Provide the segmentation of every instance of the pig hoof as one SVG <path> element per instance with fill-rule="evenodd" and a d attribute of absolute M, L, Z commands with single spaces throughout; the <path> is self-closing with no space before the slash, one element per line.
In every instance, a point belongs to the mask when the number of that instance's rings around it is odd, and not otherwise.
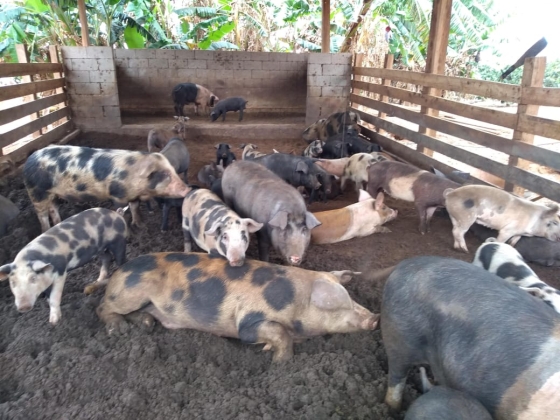
<path fill-rule="evenodd" d="M 93 294 L 94 292 L 98 290 L 98 285 L 94 283 L 90 284 L 88 284 L 84 289 L 84 294 L 87 295 Z"/>
<path fill-rule="evenodd" d="M 54 326 L 55 325 L 59 322 L 61 316 L 58 314 L 51 314 L 49 318 L 49 320 L 50 324 Z"/>
<path fill-rule="evenodd" d="M 108 335 L 113 336 L 126 334 L 128 331 L 129 327 L 127 323 L 123 321 L 117 321 L 107 324 L 107 331 Z"/>

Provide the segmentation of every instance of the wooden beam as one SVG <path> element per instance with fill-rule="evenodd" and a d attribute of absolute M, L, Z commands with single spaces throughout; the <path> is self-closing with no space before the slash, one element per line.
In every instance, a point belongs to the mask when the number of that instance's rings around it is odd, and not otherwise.
<path fill-rule="evenodd" d="M 394 55 L 392 54 L 386 54 L 385 57 L 384 64 L 384 68 L 387 69 L 392 69 L 394 61 Z M 381 85 L 384 86 L 390 86 L 391 80 L 389 79 L 382 79 L 382 81 Z M 388 102 L 389 98 L 387 95 L 381 95 L 381 102 Z M 380 118 L 385 118 L 387 114 L 383 113 L 380 113 Z M 384 134 L 383 130 L 378 128 L 378 130 L 377 130 L 380 134 Z"/>
<path fill-rule="evenodd" d="M 78 0 L 79 20 L 80 20 L 81 30 L 82 42 L 82 46 L 86 47 L 90 45 L 89 42 L 89 35 L 87 19 L 85 3 L 85 0 Z"/>
<path fill-rule="evenodd" d="M 52 45 L 50 46 L 49 47 L 49 55 L 51 63 L 59 63 L 59 49 L 57 45 Z M 56 72 L 52 74 L 55 79 L 63 78 L 63 76 L 61 72 Z M 68 104 L 68 99 L 67 97 L 60 103 L 60 107 L 69 105 Z M 64 92 L 64 88 L 60 87 L 56 89 L 56 94 L 60 94 Z M 70 118 L 66 117 L 65 119 L 66 121 Z"/>
<path fill-rule="evenodd" d="M 531 87 L 523 88 L 520 103 L 527 104 L 531 104 L 545 106 L 553 106 L 557 107 L 560 103 L 560 88 L 553 88 Z"/>
<path fill-rule="evenodd" d="M 18 59 L 19 64 L 29 64 L 29 55 L 25 45 L 23 44 L 16 44 L 16 51 Z M 23 102 L 29 102 L 37 99 L 36 92 L 30 92 L 30 94 L 24 96 Z M 22 77 L 22 82 L 33 82 L 33 78 L 30 74 Z M 29 116 L 29 120 L 34 120 L 39 118 L 39 113 L 34 113 Z M 41 135 L 41 131 L 40 129 L 37 131 L 32 133 L 33 139 Z"/>
<path fill-rule="evenodd" d="M 557 140 L 560 140 L 560 121 L 523 114 L 519 115 L 517 128 L 522 132 L 529 133 L 539 136 L 546 137 Z"/>
<path fill-rule="evenodd" d="M 52 106 L 62 103 L 66 100 L 66 94 L 62 93 L 60 94 L 52 95 L 30 102 L 25 103 L 8 109 L 0 110 L 0 125 L 6 124 Z"/>
<path fill-rule="evenodd" d="M 330 53 L 330 0 L 322 0 L 322 36 L 321 40 L 322 44 L 321 53 Z"/>
<path fill-rule="evenodd" d="M 39 74 L 43 74 L 57 72 L 62 72 L 63 70 L 62 64 L 58 63 L 3 63 L 0 67 L 0 77 L 8 77 L 25 76 Z"/>
<path fill-rule="evenodd" d="M 452 4 L 452 0 L 434 0 L 433 3 L 432 13 L 425 71 L 427 73 L 444 74 L 450 26 Z M 441 96 L 441 91 L 432 87 L 424 86 L 423 93 L 430 96 Z M 438 117 L 439 111 L 432 108 L 422 107 L 421 113 L 431 116 Z M 437 133 L 429 128 L 421 126 L 418 131 L 433 137 L 437 137 Z M 418 147 L 418 152 L 432 155 L 431 151 L 423 147 Z"/>
<path fill-rule="evenodd" d="M 4 86 L 0 87 L 0 101 L 7 100 L 23 96 L 30 95 L 41 92 L 58 88 L 63 87 L 65 83 L 65 78 L 59 79 L 53 79 L 42 81 L 27 83 L 17 84 L 19 85 Z"/>
<path fill-rule="evenodd" d="M 526 58 L 523 70 L 523 74 L 521 83 L 522 91 L 524 87 L 542 87 L 546 65 L 546 57 Z M 532 145 L 534 140 L 534 134 L 530 133 L 524 132 L 518 127 L 514 130 L 512 144 L 519 144 L 523 143 Z M 539 105 L 532 105 L 520 103 L 517 108 L 517 116 L 529 115 L 534 116 L 538 115 Z M 527 169 L 529 165 L 528 160 L 520 159 L 516 156 L 510 156 L 508 164 L 511 170 L 515 167 L 523 169 Z M 523 195 L 524 189 L 520 187 L 515 187 L 512 182 L 506 182 L 504 189 L 518 195 Z M 549 151 L 548 153 L 553 153 Z"/>

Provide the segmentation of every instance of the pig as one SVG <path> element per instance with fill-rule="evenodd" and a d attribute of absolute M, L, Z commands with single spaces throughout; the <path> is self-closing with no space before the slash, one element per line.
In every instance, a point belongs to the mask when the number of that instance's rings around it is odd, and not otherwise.
<path fill-rule="evenodd" d="M 359 153 L 381 152 L 381 147 L 377 144 L 371 142 L 357 135 L 352 135 L 347 138 L 347 140 L 350 146 L 349 152 L 351 156 L 352 155 Z"/>
<path fill-rule="evenodd" d="M 315 158 L 319 158 L 321 155 L 323 151 L 322 147 L 326 143 L 320 140 L 316 140 L 312 142 L 311 142 L 304 151 L 302 155 L 306 157 Z"/>
<path fill-rule="evenodd" d="M 220 336 L 237 338 L 247 344 L 265 344 L 264 350 L 273 350 L 273 363 L 289 360 L 293 355 L 293 341 L 326 334 L 355 332 L 375 329 L 379 317 L 351 299 L 347 291 L 341 284 L 350 280 L 355 273 L 349 271 L 317 272 L 294 267 L 281 266 L 253 260 L 248 261 L 241 267 L 231 267 L 225 259 L 197 253 L 156 253 L 140 256 L 130 261 L 113 273 L 106 290 L 105 296 L 97 310 L 98 317 L 106 324 L 108 335 L 124 333 L 129 329 L 124 316 L 147 328 L 152 328 L 156 318 L 167 329 L 187 328 L 200 330 Z M 240 162 L 225 169 L 238 167 Z"/>
<path fill-rule="evenodd" d="M 410 202 L 414 202 L 420 218 L 419 230 L 422 235 L 429 231 L 429 223 L 437 207 L 444 206 L 444 190 L 449 189 L 458 188 L 460 185 L 450 180 L 441 178 L 431 173 L 400 162 L 390 161 L 383 161 L 370 166 L 368 169 L 368 179 L 367 190 L 370 195 L 375 196 L 381 189 L 393 197 Z"/>
<path fill-rule="evenodd" d="M 148 136 L 147 143 L 148 151 L 151 153 L 157 150 L 162 150 L 168 143 L 172 138 L 179 138 L 186 142 L 186 124 L 189 119 L 188 117 L 179 117 L 175 116 L 174 118 L 178 121 L 176 123 L 170 130 L 160 129 L 155 128 L 149 131 Z"/>
<path fill-rule="evenodd" d="M 54 201 L 56 196 L 70 201 L 101 201 L 111 199 L 115 203 L 123 205 L 129 203 L 132 215 L 132 226 L 140 225 L 140 215 L 138 209 L 140 200 L 145 201 L 156 196 L 183 198 L 190 188 L 182 182 L 169 162 L 162 154 L 109 149 L 98 149 L 74 146 L 50 146 L 33 153 L 27 160 L 23 169 L 24 182 L 40 222 L 42 231 L 46 232 L 50 227 L 49 214 L 54 225 L 60 223 L 61 219 Z"/>
<path fill-rule="evenodd" d="M 183 178 L 186 183 L 188 180 L 188 171 L 190 164 L 190 154 L 186 146 L 182 140 L 178 138 L 172 138 L 169 142 L 160 153 L 165 156 L 175 170 L 178 175 L 183 174 Z"/>
<path fill-rule="evenodd" d="M 314 215 L 306 210 L 305 202 L 296 189 L 289 185 L 267 168 L 257 163 L 248 161 L 239 161 L 225 169 L 222 186 L 225 203 L 242 217 L 249 217 L 265 226 L 257 232 L 259 258 L 264 261 L 268 261 L 270 244 L 290 265 L 300 265 L 310 241 L 310 231 L 321 224 Z"/>
<path fill-rule="evenodd" d="M 469 252 L 463 237 L 472 224 L 476 222 L 499 231 L 497 238 L 498 242 L 506 242 L 509 238 L 511 246 L 515 246 L 521 236 L 537 236 L 544 237 L 552 241 L 560 241 L 560 219 L 557 213 L 560 208 L 556 205 L 549 207 L 532 202 L 515 196 L 497 188 L 480 185 L 469 185 L 444 192 L 446 208 L 450 216 L 453 226 L 454 248 Z"/>
<path fill-rule="evenodd" d="M 525 261 L 545 266 L 560 266 L 560 242 L 554 242 L 542 237 L 532 237 L 522 236 L 515 246 L 515 248 L 520 254 Z M 484 241 L 490 237 L 496 237 L 498 233 L 496 230 L 490 229 L 478 224 L 473 224 L 469 230 L 475 234 L 479 240 Z"/>
<path fill-rule="evenodd" d="M 126 244 L 128 232 L 125 220 L 121 215 L 114 211 L 102 208 L 92 208 L 75 215 L 53 227 L 26 245 L 16 256 L 13 262 L 0 267 L 0 281 L 9 279 L 17 310 L 22 313 L 30 311 L 39 295 L 52 286 L 49 298 L 50 315 L 49 320 L 52 325 L 57 324 L 61 318 L 60 302 L 64 285 L 68 272 L 86 264 L 99 254 L 101 262 L 101 269 L 98 279 L 84 288 L 84 293 L 89 294 L 106 284 L 109 278 L 109 268 L 113 256 L 118 267 L 125 262 Z"/>
<path fill-rule="evenodd" d="M 242 156 L 242 160 L 254 160 L 254 159 L 259 157 L 266 156 L 266 154 L 259 152 L 255 151 L 258 147 L 257 145 L 253 144 L 242 144 L 239 148 L 243 149 Z"/>
<path fill-rule="evenodd" d="M 338 133 L 354 134 L 358 134 L 360 130 L 359 124 L 361 121 L 359 114 L 353 111 L 348 111 L 346 112 L 336 112 L 330 115 L 326 119 L 321 119 L 306 128 L 303 133 L 303 139 L 309 143 L 312 141 L 317 139 L 325 141 L 330 137 Z"/>
<path fill-rule="evenodd" d="M 368 236 L 374 233 L 387 233 L 392 232 L 387 228 L 381 225 L 395 219 L 398 213 L 396 210 L 391 209 L 384 205 L 384 194 L 380 192 L 375 200 L 364 190 L 359 190 L 359 202 L 339 209 L 313 213 L 321 225 L 311 231 L 311 243 L 316 244 L 330 244 L 345 241 L 357 237 L 361 237 Z"/>
<path fill-rule="evenodd" d="M 19 213 L 19 209 L 13 202 L 1 195 L 0 196 L 0 237 L 4 236 L 10 223 Z"/>
<path fill-rule="evenodd" d="M 382 337 L 388 357 L 388 389 L 384 401 L 394 410 L 400 410 L 408 370 L 415 365 L 429 365 L 438 384 L 467 394 L 482 404 L 495 420 L 550 419 L 556 418 L 560 405 L 560 338 L 560 317 L 528 293 L 467 262 L 432 256 L 421 256 L 401 261 L 389 276 L 384 287 L 380 319 Z"/>
<path fill-rule="evenodd" d="M 309 193 L 320 188 L 321 185 L 318 179 L 318 174 L 321 169 L 315 165 L 312 159 L 304 157 L 280 153 L 276 154 L 272 154 L 253 159 L 253 161 L 266 167 L 279 176 L 291 185 L 295 187 L 303 186 Z"/>
<path fill-rule="evenodd" d="M 352 180 L 355 184 L 355 188 L 357 192 L 364 188 L 368 180 L 368 167 L 376 163 L 377 163 L 377 158 L 367 153 L 358 153 L 350 157 L 345 167 L 341 180 L 341 189 L 344 190 L 347 180 Z"/>
<path fill-rule="evenodd" d="M 217 178 L 219 179 L 214 180 L 211 186 L 210 190 L 215 194 L 223 201 L 224 201 L 224 197 L 222 187 L 222 178 Z"/>
<path fill-rule="evenodd" d="M 182 223 L 182 209 L 184 198 L 168 198 L 156 197 L 154 198 L 162 210 L 162 215 L 161 232 L 167 232 L 169 223 L 169 215 L 171 208 L 175 208 L 177 216 L 179 223 Z"/>
<path fill-rule="evenodd" d="M 335 159 L 319 159 L 314 162 L 332 175 L 339 177 L 343 177 L 344 170 L 350 158 L 346 156 L 345 158 Z"/>
<path fill-rule="evenodd" d="M 331 175 L 318 165 L 313 164 L 313 168 L 317 175 L 317 179 L 320 184 L 319 189 L 314 189 L 309 191 L 309 205 L 316 199 L 322 199 L 325 203 L 331 195 L 333 186 L 332 185 L 332 175 Z"/>
<path fill-rule="evenodd" d="M 215 180 L 222 177 L 224 169 L 222 165 L 218 165 L 214 162 L 212 162 L 208 165 L 206 165 L 201 168 L 197 175 L 198 180 L 204 187 L 210 188 Z"/>
<path fill-rule="evenodd" d="M 215 105 L 213 110 L 210 115 L 212 122 L 216 121 L 222 115 L 222 122 L 225 122 L 226 113 L 231 111 L 235 112 L 239 111 L 239 121 L 242 121 L 243 117 L 243 112 L 246 107 L 248 101 L 241 97 L 230 97 L 220 101 Z"/>
<path fill-rule="evenodd" d="M 482 404 L 464 392 L 457 391 L 450 388 L 439 386 L 435 386 L 427 393 L 415 400 L 407 411 L 404 420 L 476 420 L 492 420 L 490 414 Z"/>
<path fill-rule="evenodd" d="M 542 300 L 556 311 L 560 313 L 560 291 L 552 287 L 541 281 L 531 268 L 524 262 L 522 257 L 516 249 L 505 243 L 500 243 L 494 238 L 488 238 L 477 250 L 473 262 L 474 265 L 482 268 L 502 278 L 512 284 L 517 286 Z"/>
<path fill-rule="evenodd" d="M 221 165 L 224 169 L 230 164 L 236 160 L 236 155 L 232 152 L 229 144 L 221 143 L 214 146 L 217 150 L 216 155 L 216 161 L 217 165 Z"/>
<path fill-rule="evenodd" d="M 264 225 L 249 218 L 240 218 L 233 210 L 229 209 L 217 195 L 206 189 L 196 189 L 187 194 L 182 208 L 184 243 L 184 252 L 189 253 L 192 249 L 192 238 L 201 249 L 211 254 L 220 255 L 228 260 L 231 267 L 238 267 L 244 264 L 246 251 L 249 245 L 250 233 L 256 232 Z"/>
<path fill-rule="evenodd" d="M 184 116 L 184 107 L 186 104 L 193 103 L 195 104 L 195 114 L 199 116 L 199 107 L 202 106 L 205 114 L 208 114 L 208 108 L 213 107 L 220 99 L 206 88 L 200 85 L 192 83 L 182 83 L 175 86 L 172 91 L 172 98 L 174 102 L 174 107 L 176 116 Z"/>
<path fill-rule="evenodd" d="M 347 157 L 351 155 L 350 148 L 351 144 L 340 136 L 335 136 L 328 139 L 323 146 L 323 151 L 320 157 L 323 159 L 337 159 Z"/>

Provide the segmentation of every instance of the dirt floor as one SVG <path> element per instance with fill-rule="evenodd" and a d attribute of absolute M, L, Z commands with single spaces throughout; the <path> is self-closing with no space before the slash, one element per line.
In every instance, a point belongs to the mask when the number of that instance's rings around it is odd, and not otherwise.
<path fill-rule="evenodd" d="M 84 285 L 98 277 L 99 265 L 97 260 L 70 273 L 63 293 L 61 322 L 55 328 L 48 324 L 49 311 L 46 299 L 40 299 L 31 312 L 18 314 L 7 282 L 0 284 L 0 419 L 195 419 L 401 419 L 404 413 L 391 417 L 383 401 L 386 385 L 387 362 L 379 331 L 318 337 L 296 345 L 293 361 L 272 367 L 270 353 L 261 351 L 262 346 L 242 345 L 239 341 L 190 330 L 166 330 L 159 324 L 150 334 L 134 327 L 126 337 L 109 337 L 94 311 L 104 292 L 86 296 L 82 293 Z M 325 246 L 310 246 L 303 268 L 323 271 L 349 269 L 363 271 L 390 266 L 406 258 L 419 255 L 436 255 L 471 260 L 480 241 L 468 234 L 469 256 L 452 250 L 451 222 L 446 217 L 433 217 L 431 234 L 422 236 L 417 232 L 418 219 L 412 204 L 389 199 L 387 203 L 400 212 L 398 218 L 387 225 L 392 232 Z M 12 261 L 19 250 L 40 233 L 39 224 L 19 175 L 11 179 L 7 187 L 0 187 L 0 193 L 15 202 L 22 211 L 6 236 L 0 239 L 0 265 Z M 183 241 L 180 225 L 171 212 L 171 230 L 165 234 L 160 232 L 160 211 L 150 216 L 142 206 L 145 228 L 130 238 L 126 254 L 129 259 L 149 252 L 182 251 Z M 363 279 L 355 279 L 348 286 L 351 296 L 358 302 L 376 313 L 380 310 L 379 288 Z M 113 147 L 146 150 L 145 138 L 98 137 L 78 138 L 73 144 L 101 147 Z M 214 141 L 188 143 L 192 159 L 189 179 L 194 183 L 199 168 L 215 157 Z M 303 150 L 303 141 L 285 140 L 258 142 L 261 151 L 268 152 L 274 147 L 282 151 Z M 355 201 L 358 194 L 349 190 L 345 195 L 326 204 L 312 204 L 311 211 L 342 207 Z M 77 205 L 62 203 L 60 212 L 63 219 L 98 204 L 92 203 Z M 532 266 L 540 277 L 555 286 L 558 269 Z M 408 381 L 405 393 L 405 407 L 419 395 L 412 381 Z M 257 257 L 255 237 L 247 253 L 253 258 Z M 278 256 L 273 255 L 272 262 L 280 263 Z"/>

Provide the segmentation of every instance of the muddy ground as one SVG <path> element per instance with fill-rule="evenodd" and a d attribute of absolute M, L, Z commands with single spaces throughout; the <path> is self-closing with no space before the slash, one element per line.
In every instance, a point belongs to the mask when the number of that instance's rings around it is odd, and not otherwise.
<path fill-rule="evenodd" d="M 103 291 L 87 297 L 82 292 L 85 285 L 97 278 L 99 265 L 97 260 L 70 273 L 63 293 L 61 322 L 55 328 L 49 325 L 47 299 L 40 299 L 31 312 L 18 315 L 7 281 L 0 285 L 0 419 L 195 419 L 401 419 L 404 412 L 392 417 L 382 402 L 386 388 L 387 362 L 379 331 L 318 337 L 296 345 L 294 360 L 278 366 L 271 366 L 271 353 L 261 351 L 262 346 L 242 345 L 239 341 L 190 330 L 166 330 L 159 324 L 150 335 L 134 327 L 125 337 L 109 337 L 95 313 Z M 457 253 L 452 248 L 451 223 L 446 217 L 434 217 L 430 234 L 422 237 L 417 230 L 418 219 L 412 204 L 389 199 L 386 203 L 400 212 L 398 218 L 387 225 L 393 232 L 326 246 L 311 246 L 303 267 L 314 270 L 342 270 L 367 271 L 392 265 L 406 258 L 419 255 L 436 255 L 471 260 L 479 241 L 469 233 L 466 238 L 472 254 Z M 19 250 L 40 233 L 39 223 L 31 206 L 20 175 L 10 179 L 7 187 L 0 187 L 0 193 L 14 201 L 22 211 L 6 236 L 0 239 L 0 265 L 12 261 Z M 183 241 L 180 225 L 171 212 L 171 230 L 165 234 L 160 233 L 160 211 L 150 216 L 142 206 L 145 228 L 130 238 L 127 254 L 128 259 L 150 252 L 182 251 Z M 145 150 L 145 138 L 81 137 L 72 143 L 79 145 Z M 362 279 L 355 279 L 348 286 L 351 296 L 372 311 L 380 312 L 379 289 Z M 189 180 L 195 184 L 198 168 L 214 159 L 216 139 L 188 144 L 192 157 Z M 301 150 L 306 146 L 302 141 L 258 141 L 261 151 L 269 152 L 273 147 L 282 151 Z M 311 211 L 341 207 L 354 202 L 358 195 L 350 189 L 345 195 L 326 204 L 312 204 Z M 77 205 L 61 203 L 61 215 L 63 219 L 98 203 Z M 540 277 L 554 285 L 557 269 L 532 266 Z M 405 408 L 419 394 L 410 380 L 405 391 Z M 254 237 L 248 253 L 254 259 L 257 255 Z M 272 262 L 281 263 L 280 259 L 273 254 Z"/>

